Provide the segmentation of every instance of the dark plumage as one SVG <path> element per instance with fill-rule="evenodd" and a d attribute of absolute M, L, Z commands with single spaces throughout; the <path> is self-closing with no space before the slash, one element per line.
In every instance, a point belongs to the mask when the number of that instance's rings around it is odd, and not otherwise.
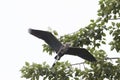
<path fill-rule="evenodd" d="M 54 58 L 57 60 L 58 60 L 65 54 L 71 55 L 78 56 L 82 58 L 91 62 L 97 61 L 96 60 L 93 56 L 94 55 L 92 55 L 88 52 L 89 51 L 83 48 L 69 47 L 69 44 L 66 44 L 64 45 L 59 41 L 58 40 L 54 35 L 51 35 L 53 34 L 47 31 L 38 30 L 30 29 L 29 29 L 29 33 L 39 38 L 44 40 L 57 54 L 58 55 Z"/>

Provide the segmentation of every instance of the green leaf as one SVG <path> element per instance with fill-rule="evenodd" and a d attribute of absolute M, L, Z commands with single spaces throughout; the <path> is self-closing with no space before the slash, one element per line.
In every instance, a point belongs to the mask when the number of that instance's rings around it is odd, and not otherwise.
<path fill-rule="evenodd" d="M 55 31 L 53 31 L 54 35 L 58 35 L 57 31 L 53 30 Z"/>
<path fill-rule="evenodd" d="M 101 21 L 102 18 L 100 16 L 96 21 L 96 23 Z"/>
<path fill-rule="evenodd" d="M 94 22 L 94 20 L 92 19 L 89 21 Z"/>
<path fill-rule="evenodd" d="M 102 36 L 106 36 L 106 34 L 104 33 L 102 33 Z"/>
<path fill-rule="evenodd" d="M 111 22 L 113 27 L 114 25 L 115 27 L 115 22 Z"/>
<path fill-rule="evenodd" d="M 118 16 L 114 15 L 114 19 L 117 19 L 117 17 Z"/>
<path fill-rule="evenodd" d="M 112 46 L 111 46 L 111 51 L 116 47 Z"/>
<path fill-rule="evenodd" d="M 119 29 L 120 27 L 120 23 L 117 23 L 116 25 Z"/>
<path fill-rule="evenodd" d="M 113 32 L 113 30 L 110 30 L 109 34 L 112 34 Z"/>
<path fill-rule="evenodd" d="M 106 42 L 102 41 L 102 44 L 106 44 Z"/>
<path fill-rule="evenodd" d="M 31 65 L 27 62 L 25 62 L 25 65 L 27 66 Z"/>

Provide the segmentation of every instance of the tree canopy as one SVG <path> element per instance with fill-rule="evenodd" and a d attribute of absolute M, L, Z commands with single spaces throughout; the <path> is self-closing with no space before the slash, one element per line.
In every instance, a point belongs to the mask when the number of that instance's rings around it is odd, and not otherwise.
<path fill-rule="evenodd" d="M 76 67 L 74 67 L 68 62 L 57 62 L 53 69 L 47 63 L 39 64 L 35 63 L 31 64 L 28 62 L 26 62 L 24 66 L 21 69 L 22 77 L 27 79 L 34 80 L 39 80 L 39 78 L 42 78 L 44 80 L 78 80 L 82 79 L 87 80 L 105 80 L 103 79 L 112 80 L 120 80 L 120 59 L 118 58 L 113 58 L 114 60 L 113 60 L 107 56 L 110 53 L 107 53 L 109 49 L 108 50 L 104 50 L 100 48 L 104 45 L 106 45 L 110 46 L 110 51 L 112 52 L 113 50 L 117 52 L 114 54 L 120 53 L 120 22 L 118 22 L 120 19 L 120 0 L 101 0 L 99 1 L 98 18 L 96 19 L 91 19 L 89 24 L 83 28 L 81 28 L 77 31 L 71 34 L 68 34 L 60 37 L 59 39 L 62 43 L 71 42 L 73 47 L 83 47 L 87 49 L 96 57 L 97 60 L 98 61 L 93 63 L 86 61 L 81 65 L 86 65 L 88 66 L 84 66 L 84 69 L 80 69 Z M 53 54 L 53 50 L 46 44 L 43 44 L 43 51 L 48 53 L 51 55 Z M 55 31 L 53 31 L 54 35 L 58 36 L 57 35 L 59 34 Z"/>

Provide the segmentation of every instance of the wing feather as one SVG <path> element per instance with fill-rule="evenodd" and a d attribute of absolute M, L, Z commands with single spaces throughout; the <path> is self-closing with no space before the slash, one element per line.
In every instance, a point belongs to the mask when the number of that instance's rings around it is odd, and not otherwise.
<path fill-rule="evenodd" d="M 87 52 L 89 51 L 83 48 L 79 48 L 69 47 L 69 48 L 65 54 L 67 54 L 81 57 L 82 58 L 92 62 L 97 60 L 95 58 L 92 54 L 89 53 L 91 52 Z"/>
<path fill-rule="evenodd" d="M 58 52 L 58 51 L 62 45 L 60 41 L 58 41 L 58 39 L 51 33 L 47 31 L 38 30 L 30 29 L 29 28 L 29 33 L 39 38 L 44 40 L 51 48 L 57 52 Z"/>

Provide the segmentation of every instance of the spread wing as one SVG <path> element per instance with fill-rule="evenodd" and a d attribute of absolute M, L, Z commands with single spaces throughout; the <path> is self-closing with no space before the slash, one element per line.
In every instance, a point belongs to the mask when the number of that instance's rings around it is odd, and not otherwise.
<path fill-rule="evenodd" d="M 39 30 L 29 29 L 29 33 L 39 38 L 44 40 L 51 48 L 57 52 L 58 52 L 58 51 L 62 45 L 60 41 L 58 41 L 58 39 L 53 35 L 52 34 L 52 33 L 45 31 Z"/>
<path fill-rule="evenodd" d="M 69 48 L 65 54 L 67 54 L 81 57 L 82 58 L 92 62 L 96 61 L 96 60 L 92 54 L 89 53 L 91 52 L 87 52 L 89 51 L 83 48 L 79 48 L 69 47 Z"/>

